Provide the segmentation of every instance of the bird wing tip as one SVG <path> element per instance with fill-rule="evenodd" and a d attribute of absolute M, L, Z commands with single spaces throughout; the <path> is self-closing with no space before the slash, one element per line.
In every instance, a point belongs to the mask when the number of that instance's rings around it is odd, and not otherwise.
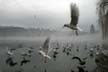
<path fill-rule="evenodd" d="M 82 32 L 83 30 L 79 27 L 77 27 L 78 30 Z"/>

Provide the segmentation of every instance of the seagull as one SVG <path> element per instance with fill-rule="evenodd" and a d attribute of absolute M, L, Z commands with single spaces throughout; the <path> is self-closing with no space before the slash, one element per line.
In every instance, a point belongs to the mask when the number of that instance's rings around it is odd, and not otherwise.
<path fill-rule="evenodd" d="M 94 49 L 92 47 L 90 50 L 90 57 L 94 57 Z"/>
<path fill-rule="evenodd" d="M 10 60 L 9 65 L 12 67 L 18 64 L 17 62 L 11 61 Z"/>
<path fill-rule="evenodd" d="M 20 64 L 22 67 L 24 63 L 25 64 L 32 61 L 25 59 L 25 57 L 24 57 Z"/>
<path fill-rule="evenodd" d="M 46 59 L 51 59 L 51 57 L 47 54 L 53 49 L 48 47 L 51 47 L 49 46 L 49 42 L 50 38 L 48 37 L 45 41 L 42 47 L 39 48 L 41 49 L 37 52 L 44 57 L 45 61 L 44 61 L 46 64 Z"/>
<path fill-rule="evenodd" d="M 32 53 L 34 48 L 32 47 L 30 47 L 28 51 L 28 53 L 32 54 L 30 53 Z"/>
<path fill-rule="evenodd" d="M 79 62 L 80 65 L 85 65 L 86 63 L 87 62 L 83 60 L 83 62 L 79 57 L 75 56 L 76 57 L 72 57 L 72 59 L 76 59 L 79 60 L 80 64 Z"/>
<path fill-rule="evenodd" d="M 13 54 L 12 50 L 11 50 L 7 47 L 6 46 L 7 54 L 7 55 L 12 56 Z"/>
<path fill-rule="evenodd" d="M 66 48 L 64 46 L 63 48 L 63 53 L 67 52 L 66 51 Z"/>
<path fill-rule="evenodd" d="M 57 54 L 58 54 L 57 50 L 55 50 L 53 54 L 54 61 L 56 61 Z"/>
<path fill-rule="evenodd" d="M 89 57 L 84 57 L 83 60 L 87 60 L 88 58 Z"/>
<path fill-rule="evenodd" d="M 73 30 L 75 30 L 76 35 L 78 35 L 78 30 L 81 31 L 83 30 L 81 29 L 77 26 L 79 18 L 79 10 L 76 4 L 72 3 L 70 5 L 71 17 L 71 19 L 70 24 L 64 24 L 63 28 L 64 27 L 65 27 L 69 28 Z"/>
<path fill-rule="evenodd" d="M 100 53 L 98 51 L 94 54 L 96 54 L 97 57 Z"/>
<path fill-rule="evenodd" d="M 6 64 L 8 64 L 11 60 L 12 62 L 12 57 L 8 57 L 10 58 L 6 59 Z"/>
<path fill-rule="evenodd" d="M 12 67 L 18 64 L 17 62 L 14 62 L 12 57 L 10 57 L 6 60 L 6 64 L 10 64 L 8 65 Z"/>
<path fill-rule="evenodd" d="M 90 48 L 90 52 L 93 52 L 95 50 L 92 48 Z"/>
<path fill-rule="evenodd" d="M 56 61 L 56 57 L 57 57 L 54 53 L 53 55 L 54 61 Z"/>
<path fill-rule="evenodd" d="M 56 46 L 56 48 L 54 49 L 58 50 L 59 48 L 59 43 L 57 41 Z"/>

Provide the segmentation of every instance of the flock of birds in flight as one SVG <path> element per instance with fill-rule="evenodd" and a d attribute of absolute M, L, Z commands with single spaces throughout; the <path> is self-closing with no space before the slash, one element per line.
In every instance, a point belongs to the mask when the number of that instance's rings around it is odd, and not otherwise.
<path fill-rule="evenodd" d="M 50 41 L 50 37 L 48 37 L 45 41 L 43 45 L 39 48 L 38 52 L 44 59 L 44 63 L 48 63 L 47 62 L 48 59 L 52 59 L 53 56 L 54 62 L 55 60 L 56 62 L 56 58 L 59 53 L 58 54 L 59 45 L 60 47 L 59 43 L 56 43 L 56 47 L 54 48 L 50 48 L 50 44 L 49 46 Z M 78 31 L 82 31 L 82 29 L 81 29 L 77 26 L 79 18 L 79 10 L 77 6 L 77 5 L 72 3 L 70 6 L 71 16 L 71 20 L 69 24 L 64 24 L 63 28 L 64 27 L 66 27 L 71 29 L 75 31 L 76 35 L 78 35 Z M 9 49 L 8 47 L 6 48 L 8 57 L 6 60 L 6 64 L 7 64 L 12 67 L 18 65 L 18 63 L 13 60 L 13 57 L 14 53 L 12 52 L 16 49 Z M 78 64 L 80 65 L 78 66 L 77 67 L 79 71 L 77 72 L 89 72 L 83 68 L 85 68 L 86 61 L 88 58 L 89 57 L 82 58 L 81 60 L 81 58 L 77 56 L 73 56 L 72 59 L 73 60 L 77 60 L 80 62 Z M 20 66 L 22 66 L 27 63 L 28 63 L 32 62 L 28 59 L 25 58 L 27 57 L 31 57 L 31 53 L 32 53 L 34 48 L 31 47 L 26 54 L 24 51 L 21 55 L 22 57 L 21 63 L 20 61 Z M 68 46 L 69 45 L 63 47 L 63 53 L 66 53 L 66 55 L 72 55 L 70 53 L 72 49 L 72 46 L 68 48 L 67 49 Z M 94 55 L 94 50 L 92 47 L 90 50 L 90 56 L 93 57 Z M 52 58 L 50 55 L 49 57 L 49 53 L 53 50 L 53 54 Z M 77 46 L 76 51 L 79 52 L 79 47 L 78 48 Z M 85 51 L 87 49 L 87 45 L 85 45 Z M 75 71 L 71 69 L 71 72 L 75 72 Z M 45 72 L 47 72 L 46 68 L 44 71 Z"/>

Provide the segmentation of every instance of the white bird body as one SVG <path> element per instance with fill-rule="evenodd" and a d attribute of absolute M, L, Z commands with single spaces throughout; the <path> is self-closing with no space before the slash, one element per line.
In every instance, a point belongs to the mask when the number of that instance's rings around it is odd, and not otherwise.
<path fill-rule="evenodd" d="M 67 27 L 73 30 L 83 31 L 80 27 L 68 24 L 67 23 Z"/>
<path fill-rule="evenodd" d="M 100 53 L 98 52 L 96 52 L 97 57 Z"/>
<path fill-rule="evenodd" d="M 41 50 L 40 49 L 39 54 L 46 58 L 51 59 L 51 57 L 43 51 Z"/>
<path fill-rule="evenodd" d="M 52 58 L 48 55 L 49 53 L 52 49 L 53 48 L 49 48 L 49 38 L 47 38 L 44 43 L 42 47 L 40 47 L 39 51 L 37 52 L 45 58 L 45 60 L 46 62 L 46 59 L 50 59 Z"/>
<path fill-rule="evenodd" d="M 7 47 L 6 46 L 7 52 L 7 54 L 11 56 L 12 54 L 13 56 L 13 52 Z"/>
<path fill-rule="evenodd" d="M 80 31 L 84 31 L 79 27 L 76 28 Z"/>

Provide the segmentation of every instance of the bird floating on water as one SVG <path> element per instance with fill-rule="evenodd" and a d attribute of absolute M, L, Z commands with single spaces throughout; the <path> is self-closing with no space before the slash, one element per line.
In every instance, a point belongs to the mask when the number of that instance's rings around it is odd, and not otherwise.
<path fill-rule="evenodd" d="M 13 61 L 13 57 L 8 57 L 10 58 L 6 59 L 6 64 L 7 64 L 12 67 L 18 64 L 18 63 Z"/>
<path fill-rule="evenodd" d="M 52 49 L 53 48 L 50 48 L 49 44 L 50 38 L 48 37 L 45 41 L 42 47 L 41 46 L 39 51 L 38 51 L 40 55 L 42 55 L 44 58 L 44 60 L 45 64 L 47 59 L 51 59 L 52 58 L 48 55 L 49 53 Z"/>
<path fill-rule="evenodd" d="M 12 50 L 9 49 L 9 47 L 6 47 L 7 53 L 7 55 L 12 56 L 13 54 Z"/>
<path fill-rule="evenodd" d="M 69 24 L 64 24 L 63 28 L 64 27 L 65 27 L 69 28 L 73 30 L 75 30 L 76 35 L 78 35 L 78 31 L 82 31 L 82 29 L 81 29 L 77 26 L 79 18 L 79 10 L 76 4 L 72 3 L 70 5 L 71 18 L 71 20 Z"/>

